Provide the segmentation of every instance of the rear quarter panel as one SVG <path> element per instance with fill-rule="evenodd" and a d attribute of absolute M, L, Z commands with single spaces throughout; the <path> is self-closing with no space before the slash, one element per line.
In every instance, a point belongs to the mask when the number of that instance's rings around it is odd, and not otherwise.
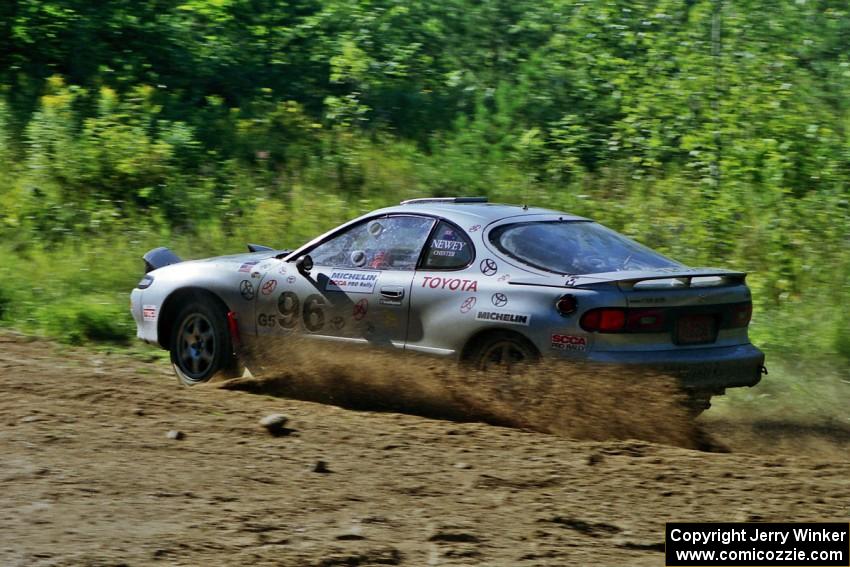
<path fill-rule="evenodd" d="M 505 330 L 518 333 L 531 341 L 542 355 L 584 359 L 593 346 L 594 336 L 581 330 L 578 322 L 581 311 L 600 305 L 625 305 L 624 295 L 614 288 L 609 293 L 551 286 L 512 285 L 510 280 L 524 272 L 495 257 L 480 254 L 474 264 L 463 271 L 420 271 L 415 274 L 411 295 L 411 313 L 407 347 L 412 350 L 459 357 L 470 340 L 481 332 L 493 330 Z M 557 299 L 569 292 L 576 297 L 580 307 L 577 313 L 566 316 L 559 314 L 555 306 Z"/>

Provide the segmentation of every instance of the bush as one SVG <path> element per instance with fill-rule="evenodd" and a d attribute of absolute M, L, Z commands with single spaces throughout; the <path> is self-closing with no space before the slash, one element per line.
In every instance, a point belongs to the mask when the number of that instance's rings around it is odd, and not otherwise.
<path fill-rule="evenodd" d="M 12 301 L 11 294 L 4 288 L 0 286 L 0 321 L 6 320 L 9 316 L 9 313 Z"/>
<path fill-rule="evenodd" d="M 48 333 L 67 343 L 77 345 L 90 341 L 126 344 L 134 334 L 134 325 L 129 311 L 106 298 L 90 297 L 85 297 L 64 306 L 53 306 L 45 322 Z"/>

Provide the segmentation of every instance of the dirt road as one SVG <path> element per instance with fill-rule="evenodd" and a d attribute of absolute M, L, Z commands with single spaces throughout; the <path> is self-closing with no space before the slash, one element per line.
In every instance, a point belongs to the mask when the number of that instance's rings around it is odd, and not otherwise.
<path fill-rule="evenodd" d="M 483 424 L 431 419 L 405 414 L 366 412 L 212 387 L 179 389 L 165 363 L 63 348 L 0 333 L 0 565 L 521 565 L 662 565 L 663 523 L 678 520 L 735 521 L 847 520 L 850 510 L 850 463 L 827 455 L 738 453 L 708 453 L 638 440 L 576 441 L 564 437 Z M 276 412 L 288 415 L 290 434 L 274 437 L 257 427 L 259 418 Z M 171 430 L 181 432 L 183 439 L 167 438 Z M 314 472 L 320 460 L 330 472 Z"/>

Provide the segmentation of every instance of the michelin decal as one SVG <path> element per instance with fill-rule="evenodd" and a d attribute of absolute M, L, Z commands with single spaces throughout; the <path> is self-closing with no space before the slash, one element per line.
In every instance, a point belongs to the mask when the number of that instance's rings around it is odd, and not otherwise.
<path fill-rule="evenodd" d="M 507 312 L 485 311 L 479 311 L 476 316 L 476 320 L 497 322 L 520 325 L 529 326 L 531 318 L 530 314 L 524 314 Z"/>
<path fill-rule="evenodd" d="M 340 270 L 335 270 L 331 274 L 325 288 L 326 291 L 336 291 L 352 293 L 373 293 L 380 272 L 376 271 Z"/>

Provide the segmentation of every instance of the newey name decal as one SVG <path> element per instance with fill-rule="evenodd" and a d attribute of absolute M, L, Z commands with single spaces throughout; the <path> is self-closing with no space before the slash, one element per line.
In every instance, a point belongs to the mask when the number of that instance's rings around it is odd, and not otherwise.
<path fill-rule="evenodd" d="M 476 317 L 477 320 L 491 321 L 528 326 L 530 323 L 531 316 L 527 314 L 522 314 L 505 312 L 485 311 L 478 311 Z"/>
<path fill-rule="evenodd" d="M 459 241 L 436 239 L 432 239 L 431 249 L 432 248 L 431 254 L 434 256 L 446 256 L 453 257 L 458 252 L 462 252 L 466 243 Z"/>

